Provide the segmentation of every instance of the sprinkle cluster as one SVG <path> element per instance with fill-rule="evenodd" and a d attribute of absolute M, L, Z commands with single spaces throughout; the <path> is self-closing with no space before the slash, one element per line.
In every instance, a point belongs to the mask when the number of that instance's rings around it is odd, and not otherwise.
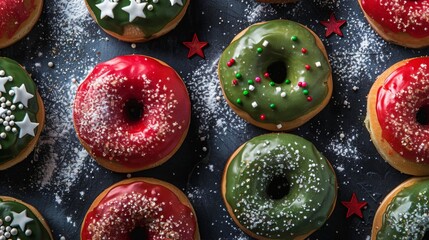
<path fill-rule="evenodd" d="M 28 114 L 26 114 L 22 121 L 17 121 L 15 113 L 16 111 L 21 110 L 28 108 L 28 101 L 35 96 L 29 93 L 28 93 L 24 84 L 20 86 L 13 86 L 7 90 L 5 85 L 9 82 L 13 82 L 13 76 L 6 76 L 5 70 L 0 70 L 0 137 L 0 149 L 2 149 L 2 140 L 6 140 L 10 137 L 9 134 L 18 134 L 17 126 L 20 128 L 19 137 L 20 138 L 24 137 L 27 134 L 34 136 L 35 135 L 34 130 L 38 125 L 38 123 L 32 122 L 29 118 Z"/>
<path fill-rule="evenodd" d="M 269 81 L 269 85 L 275 89 L 275 95 L 278 95 L 282 98 L 286 98 L 287 94 L 285 90 L 270 78 L 269 72 L 265 72 L 262 76 L 246 76 L 246 74 L 235 70 L 235 78 L 231 80 L 231 86 L 242 87 L 242 98 L 238 98 L 234 101 L 241 106 L 245 100 L 246 102 L 246 97 L 250 96 L 258 88 L 262 81 Z M 309 85 L 307 82 L 303 81 L 298 82 L 296 86 L 293 86 L 291 80 L 285 79 L 283 83 L 287 85 L 291 85 L 294 91 L 301 91 L 307 101 L 311 102 L 314 99 L 310 95 Z M 250 49 L 256 49 L 255 58 L 264 54 L 264 49 L 270 45 L 269 41 L 264 40 L 260 46 L 251 46 Z M 231 58 L 226 64 L 228 68 L 232 68 L 238 64 L 236 58 Z M 303 56 L 308 54 L 308 50 L 304 47 L 299 50 Z M 307 71 L 310 71 L 312 68 L 310 64 L 306 64 L 301 67 Z M 275 111 L 277 106 L 273 103 L 268 104 L 269 109 Z M 254 108 L 260 107 L 257 101 L 253 101 L 250 105 Z M 266 114 L 262 113 L 259 117 L 261 121 L 266 120 Z M 298 37 L 294 35 L 291 37 L 291 41 L 295 42 L 299 41 Z M 321 64 L 319 61 L 314 63 L 317 68 L 321 68 Z M 295 48 L 294 44 L 292 48 Z M 280 129 L 283 126 L 279 126 Z"/>
<path fill-rule="evenodd" d="M 421 1 L 415 1 L 393 0 L 380 0 L 380 6 L 383 6 L 384 10 L 379 10 L 387 13 L 388 18 L 386 20 L 394 24 L 399 31 L 406 32 L 410 32 L 414 31 L 416 26 L 422 26 L 426 32 L 429 32 L 429 1 L 425 0 Z"/>
<path fill-rule="evenodd" d="M 411 152 L 416 154 L 415 162 L 421 162 L 429 159 L 429 129 L 419 124 L 415 118 L 421 104 L 428 101 L 429 91 L 429 70 L 426 64 L 421 64 L 416 73 L 411 76 L 412 80 L 407 87 L 400 91 L 396 92 L 394 99 L 394 103 L 393 108 L 388 108 L 389 113 L 386 117 L 385 121 L 386 125 L 386 129 L 394 134 L 394 136 L 398 141 L 405 151 Z M 399 154 L 404 155 L 404 151 L 400 151 Z"/>
<path fill-rule="evenodd" d="M 141 227 L 146 229 L 150 232 L 154 239 L 163 239 L 180 240 L 183 233 L 182 231 L 190 231 L 181 220 L 176 218 L 172 215 L 168 216 L 164 211 L 165 206 L 173 203 L 161 201 L 158 197 L 148 197 L 143 193 L 131 192 L 111 200 L 97 207 L 97 211 L 101 213 L 94 218 L 87 228 L 94 239 L 104 239 L 109 240 L 124 239 L 131 231 L 137 227 Z"/>
<path fill-rule="evenodd" d="M 25 236 L 29 237 L 31 236 L 33 232 L 30 228 L 26 228 L 26 224 L 32 221 L 35 221 L 31 218 L 27 217 L 26 212 L 26 210 L 25 210 L 20 213 L 19 213 L 12 211 L 12 216 L 8 215 L 7 215 L 3 218 L 4 219 L 0 218 L 0 240 L 18 240 L 22 239 L 18 237 L 18 235 L 21 231 Z"/>

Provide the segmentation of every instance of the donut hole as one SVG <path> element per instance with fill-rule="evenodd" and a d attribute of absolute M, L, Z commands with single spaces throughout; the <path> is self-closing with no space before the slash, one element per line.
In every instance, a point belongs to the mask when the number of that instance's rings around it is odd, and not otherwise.
<path fill-rule="evenodd" d="M 129 235 L 130 240 L 144 240 L 149 239 L 149 233 L 147 228 L 138 226 L 131 231 Z"/>
<path fill-rule="evenodd" d="M 267 68 L 267 72 L 269 73 L 270 79 L 274 82 L 278 84 L 284 83 L 286 79 L 287 73 L 287 69 L 286 64 L 282 61 L 278 61 L 271 63 Z"/>
<path fill-rule="evenodd" d="M 416 118 L 417 122 L 422 125 L 429 125 L 429 105 L 425 105 L 418 109 L 420 110 L 417 111 Z"/>
<path fill-rule="evenodd" d="M 284 197 L 289 194 L 290 189 L 290 185 L 286 177 L 282 175 L 279 175 L 275 176 L 270 180 L 266 189 L 266 192 L 269 198 L 276 200 L 282 199 Z"/>
<path fill-rule="evenodd" d="M 135 99 L 129 99 L 129 100 L 125 102 L 124 108 L 123 111 L 126 119 L 130 122 L 136 122 L 142 119 L 144 110 L 143 104 L 139 101 Z"/>

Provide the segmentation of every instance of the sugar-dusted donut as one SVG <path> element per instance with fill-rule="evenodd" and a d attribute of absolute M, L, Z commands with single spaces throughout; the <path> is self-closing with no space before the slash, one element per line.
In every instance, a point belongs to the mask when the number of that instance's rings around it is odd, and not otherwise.
<path fill-rule="evenodd" d="M 168 65 L 154 58 L 138 55 L 129 55 L 115 58 L 106 62 L 98 64 L 81 84 L 76 93 L 73 110 L 73 121 L 79 139 L 87 151 L 103 166 L 116 172 L 133 172 L 157 166 L 168 160 L 178 149 L 183 142 L 189 128 L 191 111 L 190 102 L 187 90 L 180 76 Z"/>
<path fill-rule="evenodd" d="M 23 37 L 29 33 L 38 20 L 42 11 L 43 7 L 43 0 L 2 0 L 0 3 L 1 14 L 0 15 L 0 49 L 8 46 L 23 38 Z"/>
<path fill-rule="evenodd" d="M 303 25 L 287 20 L 274 20 L 253 25 L 238 34 L 224 51 L 219 62 L 218 73 L 224 95 L 229 105 L 238 115 L 252 124 L 273 131 L 291 130 L 298 127 L 308 121 L 323 109 L 329 101 L 332 94 L 332 73 L 323 44 L 315 34 Z"/>
<path fill-rule="evenodd" d="M 110 240 L 143 239 L 154 240 L 158 239 L 181 240 L 199 240 L 200 238 L 196 216 L 193 207 L 187 198 L 184 193 L 171 184 L 156 179 L 148 178 L 135 178 L 124 180 L 115 184 L 102 192 L 95 200 L 90 207 L 83 222 L 81 230 L 81 240 L 88 240 L 101 239 Z"/>
<path fill-rule="evenodd" d="M 185 14 L 191 0 L 151 0 L 147 1 L 133 0 L 85 0 L 87 6 L 91 15 L 102 29 L 107 33 L 114 37 L 124 41 L 133 42 L 144 42 L 162 36 L 176 27 Z"/>
<path fill-rule="evenodd" d="M 386 1 L 382 0 L 358 0 L 367 20 L 377 33 L 386 40 L 402 46 L 413 48 L 420 48 L 429 46 L 429 0 L 390 0 Z"/>
<path fill-rule="evenodd" d="M 387 195 L 379 207 L 374 218 L 371 237 L 372 240 L 398 240 L 423 239 L 428 229 L 429 215 L 428 217 L 429 207 L 429 178 L 425 177 L 426 178 L 412 178 L 402 183 Z"/>
<path fill-rule="evenodd" d="M 32 206 L 20 200 L 10 197 L 4 196 L 0 196 L 0 240 L 18 239 L 25 240 L 53 240 L 50 228 L 41 214 Z"/>
<path fill-rule="evenodd" d="M 252 139 L 241 146 L 232 154 L 226 165 L 222 182 L 222 194 L 229 213 L 235 222 L 241 229 L 254 238 L 259 239 L 289 239 L 300 240 L 304 239 L 323 225 L 334 209 L 337 195 L 337 185 L 335 173 L 327 159 L 318 151 L 312 143 L 300 137 L 291 134 L 277 133 L 259 136 Z"/>
<path fill-rule="evenodd" d="M 45 119 L 45 112 L 43 103 L 35 84 L 27 72 L 16 61 L 2 57 L 0 59 L 0 170 L 6 169 L 24 160 L 33 150 L 38 140 L 43 128 Z"/>
<path fill-rule="evenodd" d="M 404 173 L 420 176 L 429 175 L 429 57 L 421 57 L 419 58 L 409 59 L 398 62 L 381 74 L 374 83 L 368 95 L 367 116 L 365 121 L 373 143 L 382 157 L 395 168 Z"/>

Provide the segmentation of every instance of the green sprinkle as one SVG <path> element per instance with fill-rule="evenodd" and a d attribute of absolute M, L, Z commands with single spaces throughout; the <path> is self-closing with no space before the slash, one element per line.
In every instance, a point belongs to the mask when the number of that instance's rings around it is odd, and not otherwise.
<path fill-rule="evenodd" d="M 237 104 L 242 104 L 242 101 L 239 97 L 236 101 Z"/>
<path fill-rule="evenodd" d="M 290 84 L 292 82 L 288 79 L 286 79 L 285 82 L 286 84 Z"/>
<path fill-rule="evenodd" d="M 303 92 L 304 95 L 308 95 L 309 93 L 310 92 L 306 89 L 304 89 Z"/>
<path fill-rule="evenodd" d="M 244 96 L 246 96 L 250 93 L 249 92 L 248 90 L 244 90 L 243 93 Z"/>
<path fill-rule="evenodd" d="M 270 86 L 275 86 L 275 82 L 272 81 L 268 84 L 270 84 Z"/>
<path fill-rule="evenodd" d="M 255 84 L 254 83 L 254 81 L 252 80 L 248 80 L 248 84 L 251 85 Z"/>
<path fill-rule="evenodd" d="M 276 107 L 274 103 L 272 103 L 268 106 L 272 109 L 274 109 Z"/>
<path fill-rule="evenodd" d="M 263 49 L 259 47 L 258 49 L 257 47 L 257 52 L 260 53 L 264 52 L 263 51 Z"/>
<path fill-rule="evenodd" d="M 239 73 L 235 73 L 237 74 L 235 75 L 237 79 L 241 79 L 242 77 L 243 76 Z"/>
<path fill-rule="evenodd" d="M 297 36 L 292 36 L 291 39 L 293 41 L 297 41 L 298 37 L 297 39 Z"/>

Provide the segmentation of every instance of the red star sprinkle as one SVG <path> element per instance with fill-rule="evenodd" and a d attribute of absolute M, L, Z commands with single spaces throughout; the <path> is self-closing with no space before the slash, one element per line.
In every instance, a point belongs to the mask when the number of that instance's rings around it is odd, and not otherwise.
<path fill-rule="evenodd" d="M 208 42 L 200 42 L 198 38 L 196 32 L 193 37 L 192 42 L 183 42 L 184 45 L 189 48 L 189 52 L 187 57 L 190 58 L 196 54 L 200 56 L 201 58 L 205 58 L 203 50 L 204 47 L 208 45 Z"/>
<path fill-rule="evenodd" d="M 335 17 L 334 13 L 332 13 L 329 20 L 327 21 L 320 21 L 320 23 L 326 27 L 326 32 L 325 36 L 328 37 L 333 33 L 334 33 L 342 37 L 343 37 L 343 34 L 341 30 L 340 29 L 341 26 L 346 23 L 346 20 L 337 20 Z"/>
<path fill-rule="evenodd" d="M 351 200 L 349 202 L 345 201 L 340 202 L 348 209 L 347 213 L 346 218 L 348 218 L 354 214 L 355 214 L 361 218 L 363 218 L 362 211 L 361 213 L 361 208 L 362 208 L 367 205 L 367 202 L 363 201 L 364 202 L 358 202 L 355 192 L 354 194 L 353 192 Z"/>

